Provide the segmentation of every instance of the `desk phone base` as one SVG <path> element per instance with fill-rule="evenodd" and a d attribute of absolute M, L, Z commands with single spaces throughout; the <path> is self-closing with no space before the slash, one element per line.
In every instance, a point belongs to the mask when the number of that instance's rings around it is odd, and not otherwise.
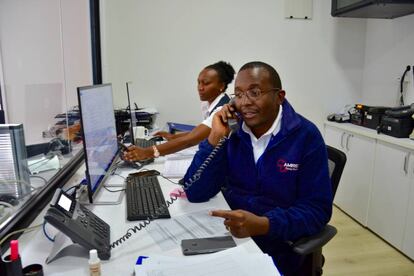
<path fill-rule="evenodd" d="M 110 257 L 110 226 L 85 207 L 59 189 L 58 189 L 55 194 L 50 207 L 45 216 L 45 220 L 66 235 L 75 243 L 79 244 L 89 250 L 93 249 L 97 249 L 99 258 L 103 260 L 108 260 Z"/>

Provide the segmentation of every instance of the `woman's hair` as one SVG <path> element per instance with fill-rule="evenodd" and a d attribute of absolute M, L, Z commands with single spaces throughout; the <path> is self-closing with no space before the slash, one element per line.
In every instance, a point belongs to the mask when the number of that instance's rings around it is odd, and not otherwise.
<path fill-rule="evenodd" d="M 212 69 L 216 71 L 217 72 L 220 79 L 225 85 L 224 90 L 226 90 L 228 85 L 229 84 L 233 81 L 234 77 L 235 71 L 231 64 L 227 62 L 221 61 L 218 62 L 210 65 L 204 68 L 207 69 Z"/>

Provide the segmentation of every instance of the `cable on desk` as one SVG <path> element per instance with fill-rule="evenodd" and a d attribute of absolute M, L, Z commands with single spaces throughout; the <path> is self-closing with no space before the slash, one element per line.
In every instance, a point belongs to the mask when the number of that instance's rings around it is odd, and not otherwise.
<path fill-rule="evenodd" d="M 103 188 L 108 191 L 113 193 L 117 192 L 121 192 L 127 190 L 125 188 L 123 189 L 115 190 L 111 190 L 106 187 L 106 185 L 103 185 Z"/>
<path fill-rule="evenodd" d="M 75 189 L 74 193 L 72 193 L 72 194 L 76 194 L 77 189 L 79 189 L 81 185 L 84 185 L 82 184 L 83 180 L 80 184 L 73 186 L 64 191 L 65 193 L 70 194 L 69 192 L 71 189 Z"/>
<path fill-rule="evenodd" d="M 159 176 L 174 184 L 179 185 L 181 185 L 177 182 L 175 182 L 170 179 L 171 178 L 166 177 L 161 174 Z"/>
<path fill-rule="evenodd" d="M 50 237 L 46 231 L 46 230 L 45 226 L 47 222 L 45 221 L 47 220 L 45 220 L 42 227 L 43 228 L 43 232 L 46 237 L 49 241 L 54 242 L 55 240 L 55 239 Z"/>
<path fill-rule="evenodd" d="M 22 229 L 17 230 L 12 232 L 7 235 L 1 240 L 0 241 L 0 248 L 4 241 L 5 241 L 10 237 L 18 233 L 25 232 L 29 232 L 35 230 L 37 228 L 42 226 L 42 224 L 40 224 L 30 227 Z"/>
<path fill-rule="evenodd" d="M 128 229 L 125 235 L 113 242 L 110 247 L 114 248 L 120 245 L 128 239 L 134 234 L 143 229 L 148 225 L 155 219 L 156 219 L 158 215 L 162 214 L 164 209 L 165 209 L 172 205 L 178 198 L 182 196 L 187 189 L 192 186 L 195 182 L 199 180 L 202 174 L 205 169 L 213 159 L 217 153 L 222 147 L 227 139 L 226 137 L 221 138 L 216 146 L 209 155 L 200 166 L 194 174 L 188 181 L 184 183 L 183 187 L 184 191 L 178 190 L 179 195 L 170 195 L 169 200 L 166 200 L 166 205 L 162 205 L 155 211 L 155 215 L 151 217 L 147 217 L 147 219 L 137 225 L 133 227 Z"/>
<path fill-rule="evenodd" d="M 120 177 L 124 179 L 125 179 L 127 178 L 117 173 L 114 173 L 112 174 Z"/>
<path fill-rule="evenodd" d="M 11 209 L 13 209 L 13 205 L 9 203 L 4 201 L 0 201 L 0 205 L 2 205 L 7 207 Z"/>
<path fill-rule="evenodd" d="M 44 177 L 36 175 L 30 175 L 29 178 L 38 178 L 44 181 L 45 185 L 47 184 L 47 181 Z"/>

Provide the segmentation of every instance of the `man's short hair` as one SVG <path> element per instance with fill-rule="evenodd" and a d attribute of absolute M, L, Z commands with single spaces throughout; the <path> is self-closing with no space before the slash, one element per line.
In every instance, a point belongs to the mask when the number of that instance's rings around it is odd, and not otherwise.
<path fill-rule="evenodd" d="M 281 81 L 279 75 L 275 69 L 270 65 L 266 63 L 258 61 L 252 61 L 254 62 L 249 62 L 245 64 L 240 68 L 239 72 L 240 72 L 247 69 L 261 68 L 265 70 L 269 73 L 269 77 L 273 88 L 278 88 L 282 89 L 282 86 Z"/>

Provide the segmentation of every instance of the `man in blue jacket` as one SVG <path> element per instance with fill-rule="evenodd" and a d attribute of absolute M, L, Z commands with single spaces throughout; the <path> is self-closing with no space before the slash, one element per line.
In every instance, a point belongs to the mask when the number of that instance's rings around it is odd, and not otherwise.
<path fill-rule="evenodd" d="M 201 174 L 201 177 L 185 190 L 190 202 L 200 202 L 207 201 L 221 190 L 232 210 L 213 210 L 211 215 L 223 218 L 227 229 L 237 238 L 252 237 L 262 250 L 272 256 L 279 270 L 286 275 L 294 274 L 303 260 L 290 249 L 287 241 L 294 241 L 302 237 L 312 235 L 320 231 L 329 220 L 332 212 L 332 195 L 328 169 L 328 162 L 326 148 L 322 136 L 315 125 L 297 113 L 285 98 L 285 92 L 282 88 L 279 76 L 274 67 L 262 62 L 250 62 L 241 67 L 235 80 L 234 106 L 227 105 L 215 115 L 208 140 L 202 142 L 185 177 L 186 184 L 214 149 L 218 144 L 222 144 Z M 230 132 L 227 122 L 230 118 L 234 118 L 236 109 L 240 117 L 240 128 L 226 139 Z"/>

